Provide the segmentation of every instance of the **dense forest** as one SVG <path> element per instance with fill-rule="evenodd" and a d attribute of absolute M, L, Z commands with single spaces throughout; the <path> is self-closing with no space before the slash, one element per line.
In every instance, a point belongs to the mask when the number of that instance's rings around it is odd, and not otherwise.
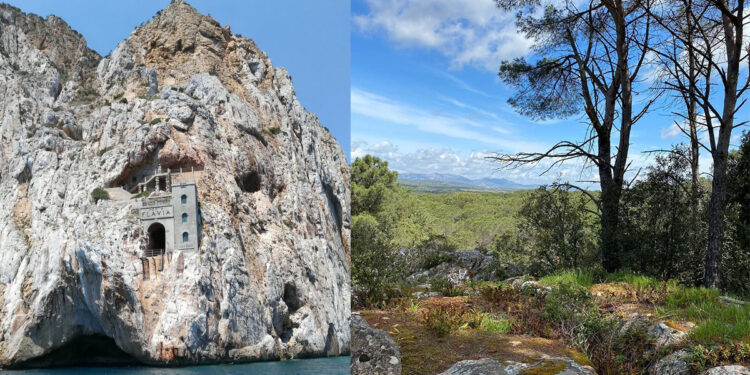
<path fill-rule="evenodd" d="M 491 348 L 512 339 L 525 350 L 536 347 L 529 337 L 550 340 L 544 356 L 561 352 L 603 374 L 642 373 L 648 371 L 653 374 L 702 373 L 713 366 L 750 362 L 750 305 L 740 300 L 750 297 L 750 135 L 744 134 L 741 147 L 730 154 L 727 175 L 731 182 L 727 196 L 720 285 L 713 289 L 702 288 L 708 236 L 708 211 L 712 183 L 704 178 L 692 183 L 690 165 L 681 146 L 659 155 L 641 178 L 622 191 L 618 240 L 623 250 L 617 253 L 619 266 L 613 273 L 605 268 L 601 237 L 601 215 L 596 206 L 600 191 L 572 191 L 557 184 L 532 190 L 499 193 L 485 192 L 421 193 L 402 186 L 386 161 L 367 155 L 352 162 L 352 278 L 354 310 L 394 336 L 402 352 L 404 374 L 429 374 L 443 371 L 449 364 L 473 356 L 530 359 L 512 354 L 491 352 Z M 456 279 L 456 269 L 467 256 L 482 259 L 490 257 L 489 270 L 468 271 L 468 279 Z M 674 361 L 682 361 L 688 372 L 668 372 Z M 537 369 L 564 365 L 550 360 Z M 475 350 L 456 351 L 466 345 Z"/>
<path fill-rule="evenodd" d="M 385 265 L 391 254 L 407 248 L 478 249 L 515 263 L 540 276 L 563 269 L 604 269 L 600 239 L 600 217 L 592 200 L 601 193 L 597 191 L 578 192 L 550 186 L 508 193 L 468 192 L 437 194 L 414 192 L 397 183 L 397 173 L 388 169 L 387 162 L 370 155 L 354 160 L 352 186 L 354 283 L 362 282 L 361 275 L 372 267 L 393 269 L 395 273 L 378 272 L 377 287 L 386 287 L 391 280 L 400 280 L 397 264 Z M 619 253 L 621 268 L 665 280 L 674 279 L 687 285 L 702 285 L 703 267 L 708 235 L 707 209 L 710 198 L 711 182 L 702 178 L 693 186 L 689 161 L 684 157 L 684 148 L 677 147 L 674 151 L 659 156 L 643 177 L 623 193 L 619 220 L 621 229 L 618 241 L 624 250 Z M 750 136 L 746 134 L 741 147 L 730 155 L 728 166 L 729 189 L 726 209 L 721 289 L 742 296 L 750 296 Z M 380 264 L 367 265 L 368 256 L 377 259 Z"/>

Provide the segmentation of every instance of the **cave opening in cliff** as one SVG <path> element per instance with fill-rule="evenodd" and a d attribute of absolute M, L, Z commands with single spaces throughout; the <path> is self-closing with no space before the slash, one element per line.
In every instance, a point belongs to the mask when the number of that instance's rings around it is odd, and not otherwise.
<path fill-rule="evenodd" d="M 137 365 L 142 363 L 134 357 L 120 349 L 112 338 L 102 335 L 97 334 L 95 335 L 83 335 L 76 337 L 59 347 L 39 357 L 33 358 L 19 364 L 13 367 L 22 368 L 60 367 L 83 366 L 116 366 Z"/>
<path fill-rule="evenodd" d="M 165 228 L 162 224 L 157 222 L 152 224 L 148 227 L 148 242 L 147 255 L 159 255 L 164 252 L 166 235 L 165 234 Z"/>
<path fill-rule="evenodd" d="M 236 182 L 242 191 L 252 193 L 259 191 L 261 187 L 261 177 L 257 171 L 253 171 L 244 173 L 236 178 Z"/>

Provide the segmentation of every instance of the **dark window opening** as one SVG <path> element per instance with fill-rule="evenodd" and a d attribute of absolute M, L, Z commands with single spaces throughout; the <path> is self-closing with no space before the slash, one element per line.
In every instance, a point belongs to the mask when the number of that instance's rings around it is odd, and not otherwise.
<path fill-rule="evenodd" d="M 182 235 L 183 242 L 188 242 L 189 240 L 189 234 L 186 232 L 185 231 Z"/>
<path fill-rule="evenodd" d="M 188 221 L 188 215 L 185 213 L 183 213 L 182 216 L 182 223 L 187 223 Z"/>
<path fill-rule="evenodd" d="M 187 204 L 187 196 L 183 194 L 181 197 L 181 204 Z"/>

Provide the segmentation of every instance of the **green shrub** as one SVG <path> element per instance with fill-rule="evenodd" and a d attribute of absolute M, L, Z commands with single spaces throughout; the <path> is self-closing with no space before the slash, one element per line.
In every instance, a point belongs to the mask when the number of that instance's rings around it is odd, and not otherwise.
<path fill-rule="evenodd" d="M 510 321 L 504 318 L 499 318 L 495 319 L 490 315 L 484 315 L 480 324 L 480 328 L 488 332 L 497 333 L 509 333 L 511 326 Z"/>
<path fill-rule="evenodd" d="M 352 252 L 352 268 L 351 272 L 353 288 L 358 297 L 359 303 L 365 306 L 387 303 L 390 298 L 398 296 L 398 284 L 403 282 L 405 274 L 405 265 L 398 255 L 397 251 L 388 244 L 388 235 L 373 216 L 366 214 L 352 216 L 351 242 Z"/>
<path fill-rule="evenodd" d="M 91 195 L 95 202 L 97 202 L 100 200 L 106 200 L 110 199 L 109 193 L 105 190 L 103 188 L 97 187 L 91 193 Z"/>
<path fill-rule="evenodd" d="M 430 289 L 438 292 L 447 297 L 451 297 L 460 296 L 465 294 L 463 290 L 459 287 L 455 286 L 445 277 L 433 279 L 430 283 Z"/>
<path fill-rule="evenodd" d="M 419 311 L 419 321 L 428 328 L 432 330 L 439 336 L 444 336 L 460 328 L 468 328 L 475 329 L 480 328 L 485 315 L 476 310 L 470 310 L 464 305 L 460 303 L 446 303 L 448 304 L 430 305 Z"/>
<path fill-rule="evenodd" d="M 113 149 L 115 147 L 113 146 L 109 146 L 104 148 L 103 148 L 99 150 L 98 155 L 99 156 L 101 157 L 103 155 L 107 152 Z"/>
<path fill-rule="evenodd" d="M 571 270 L 569 271 L 562 271 L 540 278 L 539 283 L 543 285 L 552 286 L 557 286 L 563 284 L 574 285 L 581 288 L 587 288 L 592 285 L 593 285 L 596 280 L 593 271 L 575 270 Z"/>

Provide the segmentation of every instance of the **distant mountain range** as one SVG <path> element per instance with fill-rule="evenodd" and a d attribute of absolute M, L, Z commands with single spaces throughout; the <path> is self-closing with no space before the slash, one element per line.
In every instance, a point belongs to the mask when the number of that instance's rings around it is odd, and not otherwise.
<path fill-rule="evenodd" d="M 534 189 L 539 185 L 523 184 L 502 178 L 492 178 L 470 179 L 459 175 L 435 173 L 428 174 L 412 173 L 399 173 L 399 182 L 404 185 L 414 188 L 419 191 L 438 192 L 461 191 L 509 191 L 525 189 Z"/>

